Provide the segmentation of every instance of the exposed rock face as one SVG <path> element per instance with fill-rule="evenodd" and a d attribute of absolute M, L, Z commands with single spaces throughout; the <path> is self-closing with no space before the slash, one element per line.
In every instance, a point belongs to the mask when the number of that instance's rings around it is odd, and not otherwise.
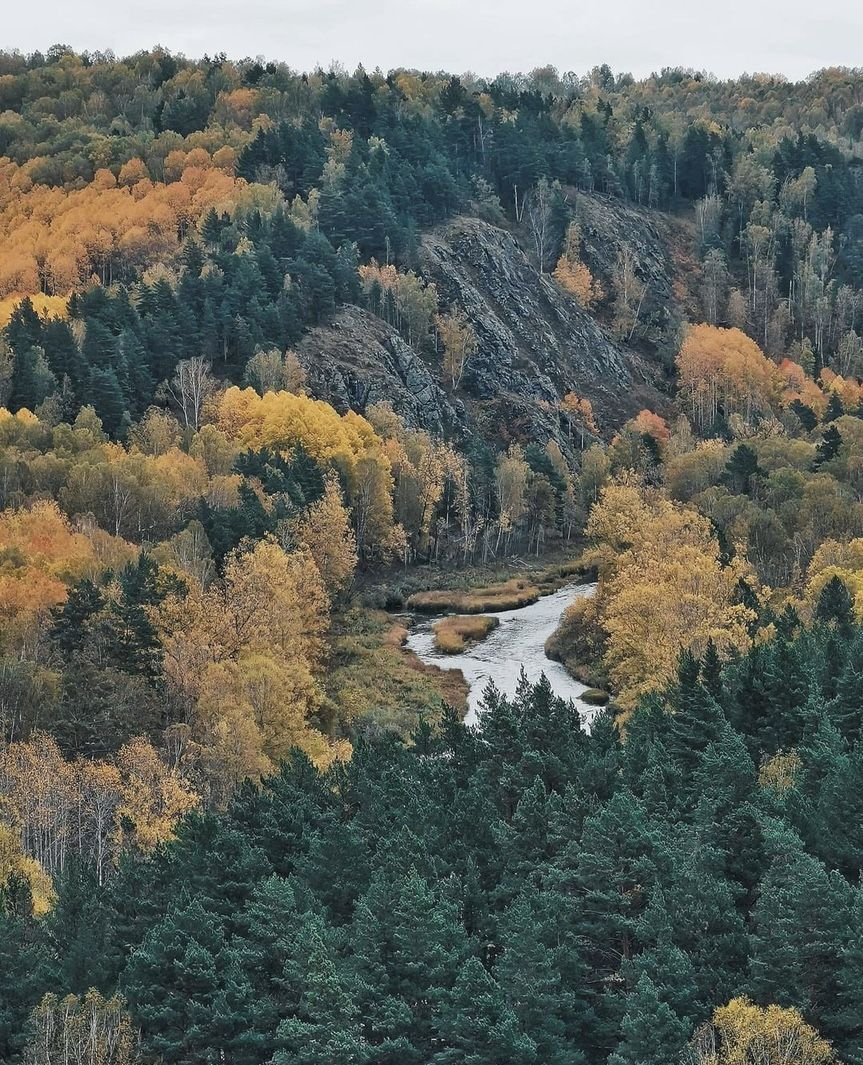
<path fill-rule="evenodd" d="M 341 412 L 351 409 L 363 413 L 370 404 L 388 401 L 409 427 L 425 429 L 439 435 L 457 434 L 467 426 L 462 403 L 451 403 L 423 358 L 393 329 L 379 318 L 357 307 L 349 306 L 342 309 L 329 325 L 312 330 L 299 344 L 298 354 L 309 375 L 309 383 L 315 395 L 327 401 Z"/>
<path fill-rule="evenodd" d="M 625 248 L 631 252 L 635 262 L 637 275 L 647 286 L 644 312 L 650 314 L 659 309 L 667 315 L 674 303 L 672 265 L 669 250 L 671 235 L 663 217 L 611 197 L 594 194 L 576 193 L 575 198 L 575 217 L 580 226 L 584 259 L 592 271 L 608 289 L 614 273 L 619 253 Z"/>
<path fill-rule="evenodd" d="M 548 276 L 539 274 L 513 234 L 476 218 L 461 217 L 423 236 L 419 252 L 420 272 L 437 285 L 442 307 L 463 307 L 476 333 L 478 345 L 455 397 L 446 387 L 438 358 L 417 351 L 386 323 L 358 307 L 344 307 L 329 325 L 312 330 L 300 343 L 298 353 L 309 374 L 312 391 L 343 411 L 350 408 L 362 413 L 371 404 L 387 400 L 409 425 L 456 438 L 472 432 L 499 445 L 515 440 L 555 438 L 567 448 L 566 427 L 558 412 L 559 401 L 569 390 L 591 399 L 602 431 L 609 432 L 644 406 L 662 407 L 661 374 L 652 360 L 618 342 Z M 656 292 L 670 299 L 672 282 L 664 270 L 660 236 L 647 229 L 643 247 L 645 270 L 656 271 Z"/>
<path fill-rule="evenodd" d="M 474 218 L 461 218 L 425 236 L 420 247 L 420 261 L 424 274 L 435 281 L 443 303 L 464 307 L 478 338 L 478 351 L 467 366 L 462 388 L 472 397 L 497 408 L 497 416 L 507 421 L 528 419 L 535 436 L 555 435 L 558 418 L 552 409 L 570 389 L 591 399 L 602 421 L 614 426 L 649 402 L 656 402 L 654 366 L 622 346 L 548 276 L 540 276 L 511 233 Z"/>

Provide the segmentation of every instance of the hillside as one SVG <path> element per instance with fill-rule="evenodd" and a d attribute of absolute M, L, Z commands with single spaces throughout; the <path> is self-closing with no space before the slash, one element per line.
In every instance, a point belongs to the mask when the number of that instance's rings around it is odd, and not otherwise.
<path fill-rule="evenodd" d="M 725 82 L 677 68 L 640 80 L 599 67 L 580 78 L 549 69 L 491 79 L 407 70 L 294 72 L 287 64 L 145 51 L 124 59 L 57 46 L 44 55 L 0 52 L 0 1065 L 670 1065 L 861 1065 L 863 893 L 863 73 L 828 68 L 797 84 L 766 75 Z M 490 685 L 474 728 L 463 723 L 468 681 L 404 644 L 412 624 L 438 652 L 469 649 L 493 681 L 490 634 L 550 589 L 537 654 L 564 602 L 570 603 L 545 647 L 561 677 L 594 708 L 584 720 L 543 681 L 505 698 Z"/>

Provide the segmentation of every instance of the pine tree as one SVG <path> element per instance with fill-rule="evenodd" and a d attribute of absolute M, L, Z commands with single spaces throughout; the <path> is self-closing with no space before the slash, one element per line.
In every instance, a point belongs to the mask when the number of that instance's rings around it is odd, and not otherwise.
<path fill-rule="evenodd" d="M 94 871 L 83 866 L 80 861 L 70 861 L 55 882 L 57 897 L 51 912 L 45 919 L 46 934 L 54 955 L 58 960 L 58 986 L 68 993 L 82 995 L 92 988 L 107 993 L 111 991 L 111 978 L 106 966 L 110 931 L 107 920 L 107 910 L 102 904 L 98 879 Z"/>
<path fill-rule="evenodd" d="M 828 875 L 823 865 L 804 851 L 801 844 L 787 829 L 765 878 L 753 915 L 750 967 L 750 986 L 753 996 L 758 1000 L 796 1007 L 806 1014 L 819 1016 L 835 1007 L 839 956 L 849 937 L 851 886 L 836 874 Z"/>
<path fill-rule="evenodd" d="M 701 664 L 701 677 L 704 687 L 717 703 L 722 706 L 723 692 L 722 664 L 715 643 L 711 637 L 708 641 Z"/>
<path fill-rule="evenodd" d="M 625 1013 L 621 1025 L 622 1039 L 614 1053 L 608 1059 L 610 1065 L 664 1065 L 679 1060 L 686 1045 L 690 1032 L 689 1026 L 677 1016 L 668 1004 L 660 999 L 659 992 L 648 975 L 642 973 L 633 992 L 627 996 Z"/>
<path fill-rule="evenodd" d="M 831 424 L 844 414 L 844 407 L 840 396 L 835 391 L 831 391 L 829 397 L 827 407 L 823 419 L 823 424 Z"/>
<path fill-rule="evenodd" d="M 14 357 L 9 405 L 12 410 L 26 409 L 34 412 L 44 400 L 58 390 L 58 380 L 51 371 L 42 349 L 38 347 L 30 347 L 20 353 L 16 353 Z"/>
<path fill-rule="evenodd" d="M 858 886 L 855 890 L 852 907 L 851 934 L 841 950 L 837 978 L 837 993 L 829 1027 L 824 1030 L 833 1037 L 842 1060 L 850 1065 L 863 1065 L 863 1027 L 860 1022 L 863 1015 L 863 894 Z"/>
<path fill-rule="evenodd" d="M 858 634 L 849 646 L 844 666 L 836 683 L 836 694 L 827 709 L 831 719 L 849 743 L 855 743 L 860 736 L 863 725 L 863 634 Z"/>
<path fill-rule="evenodd" d="M 642 804 L 628 791 L 619 791 L 593 815 L 586 819 L 580 843 L 574 845 L 575 859 L 564 850 L 554 864 L 572 863 L 575 885 L 583 900 L 582 933 L 590 945 L 590 962 L 593 969 L 607 975 L 617 972 L 621 961 L 631 957 L 635 951 L 637 922 L 646 902 L 645 893 L 656 879 L 656 842 Z M 571 875 L 561 870 L 562 874 L 551 873 L 549 878 L 564 890 Z"/>
<path fill-rule="evenodd" d="M 682 654 L 678 670 L 678 680 L 676 706 L 667 743 L 669 753 L 686 773 L 691 773 L 697 764 L 700 756 L 710 743 L 718 739 L 726 723 L 723 711 L 711 694 L 699 681 L 699 662 L 687 651 Z"/>
<path fill-rule="evenodd" d="M 816 453 L 815 468 L 819 468 L 833 459 L 839 452 L 843 443 L 842 435 L 836 425 L 831 423 L 824 432 L 821 440 L 817 446 Z"/>
<path fill-rule="evenodd" d="M 436 1040 L 445 1045 L 429 1059 L 431 1065 L 533 1065 L 543 1059 L 539 1058 L 537 1045 L 522 1030 L 500 987 L 476 958 L 469 958 L 460 971 L 451 994 L 444 1000 L 435 1019 Z"/>
<path fill-rule="evenodd" d="M 816 616 L 819 621 L 826 623 L 833 623 L 843 635 L 851 633 L 853 626 L 853 599 L 847 585 L 837 576 L 833 576 L 825 585 L 820 594 L 816 606 Z"/>
<path fill-rule="evenodd" d="M 28 1039 L 31 1014 L 42 995 L 49 987 L 56 986 L 56 976 L 37 924 L 33 917 L 30 887 L 25 878 L 13 873 L 0 887 L 0 1062 L 16 1062 Z"/>
<path fill-rule="evenodd" d="M 381 870 L 374 875 L 369 889 L 358 903 L 351 934 L 358 977 L 365 987 L 360 996 L 370 1043 L 375 1045 L 375 1062 L 427 1062 L 434 1047 L 433 1015 L 437 1003 L 444 1000 L 453 987 L 470 950 L 455 906 L 435 890 L 413 869 L 405 875 L 389 877 Z"/>
<path fill-rule="evenodd" d="M 371 1051 L 362 1034 L 355 986 L 324 937 L 315 928 L 304 943 L 304 970 L 301 996 L 294 1016 L 285 1018 L 278 1026 L 277 1039 L 280 1047 L 272 1059 L 273 1065 L 315 1065 L 329 1061 L 353 1065 L 363 1065 L 371 1060 Z"/>
<path fill-rule="evenodd" d="M 763 476 L 763 472 L 759 466 L 756 452 L 747 443 L 739 443 L 727 462 L 724 479 L 734 494 L 751 494 L 754 479 Z"/>
<path fill-rule="evenodd" d="M 107 433 L 115 438 L 124 434 L 129 421 L 125 400 L 114 369 L 110 368 L 104 369 L 97 366 L 90 370 L 88 396 Z"/>
<path fill-rule="evenodd" d="M 198 1065 L 213 1065 L 218 1050 L 228 1054 L 233 1062 L 251 1064 L 256 1062 L 253 1018 L 255 1003 L 251 988 L 228 953 L 222 923 L 195 899 L 181 910 L 169 915 L 149 933 L 142 944 L 131 956 L 122 978 L 121 986 L 129 1002 L 133 1018 L 142 1028 L 144 1049 L 167 1063 Z"/>
<path fill-rule="evenodd" d="M 54 614 L 54 621 L 51 631 L 51 636 L 56 645 L 64 655 L 70 656 L 81 652 L 88 640 L 89 622 L 103 609 L 104 601 L 101 591 L 89 579 L 84 579 L 74 586 L 69 592 L 65 603 Z"/>
<path fill-rule="evenodd" d="M 43 340 L 44 323 L 37 313 L 29 296 L 25 296 L 14 308 L 5 329 L 7 339 L 14 354 L 20 354 L 28 349 L 41 345 Z"/>
<path fill-rule="evenodd" d="M 500 932 L 503 952 L 494 970 L 496 980 L 514 1011 L 523 1032 L 536 1046 L 537 1060 L 549 1065 L 581 1065 L 585 1058 L 583 1049 L 589 1036 L 592 1016 L 587 989 L 587 974 L 575 938 L 557 908 L 566 902 L 552 894 L 539 895 L 529 892 L 515 900 L 501 919 Z"/>

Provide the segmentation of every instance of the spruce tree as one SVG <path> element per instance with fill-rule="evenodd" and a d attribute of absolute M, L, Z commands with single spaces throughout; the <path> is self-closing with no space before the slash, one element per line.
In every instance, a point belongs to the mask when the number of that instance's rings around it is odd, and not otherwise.
<path fill-rule="evenodd" d="M 835 424 L 830 424 L 824 432 L 821 440 L 817 446 L 816 453 L 815 468 L 817 469 L 829 462 L 839 453 L 843 443 L 843 439 L 839 430 Z"/>
<path fill-rule="evenodd" d="M 564 849 L 548 877 L 563 890 L 571 880 L 582 899 L 581 932 L 589 946 L 591 968 L 607 976 L 616 972 L 622 960 L 632 956 L 636 948 L 637 923 L 645 904 L 645 893 L 656 880 L 657 841 L 642 805 L 629 791 L 619 791 L 593 815 L 586 819 L 580 843 L 574 845 L 577 857 L 573 859 Z M 557 872 L 557 866 L 574 863 L 574 876 L 563 869 Z"/>

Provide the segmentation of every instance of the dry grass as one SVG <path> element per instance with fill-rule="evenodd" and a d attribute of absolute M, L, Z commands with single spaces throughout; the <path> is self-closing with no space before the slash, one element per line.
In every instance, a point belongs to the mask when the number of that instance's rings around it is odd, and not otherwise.
<path fill-rule="evenodd" d="M 469 646 L 483 639 L 499 625 L 498 619 L 490 616 L 466 615 L 453 615 L 436 622 L 433 626 L 435 645 L 438 650 L 446 654 L 459 654 Z"/>
<path fill-rule="evenodd" d="M 535 578 L 535 582 L 540 588 L 543 594 L 553 592 L 567 584 L 572 583 L 573 579 L 584 575 L 584 567 L 579 558 L 558 563 L 550 564 L 543 569 Z"/>
<path fill-rule="evenodd" d="M 529 605 L 537 601 L 541 590 L 534 584 L 526 580 L 515 578 L 499 584 L 467 590 L 443 589 L 418 592 L 410 596 L 406 604 L 409 609 L 430 613 L 453 611 L 463 614 L 478 614 L 508 610 Z"/>
<path fill-rule="evenodd" d="M 353 610 L 337 617 L 329 665 L 325 679 L 329 705 L 339 724 L 352 736 L 367 726 L 394 730 L 407 738 L 415 729 L 421 716 L 434 723 L 439 719 L 441 700 L 466 711 L 468 687 L 460 671 L 439 669 L 422 661 L 402 647 L 408 630 L 381 611 Z"/>

